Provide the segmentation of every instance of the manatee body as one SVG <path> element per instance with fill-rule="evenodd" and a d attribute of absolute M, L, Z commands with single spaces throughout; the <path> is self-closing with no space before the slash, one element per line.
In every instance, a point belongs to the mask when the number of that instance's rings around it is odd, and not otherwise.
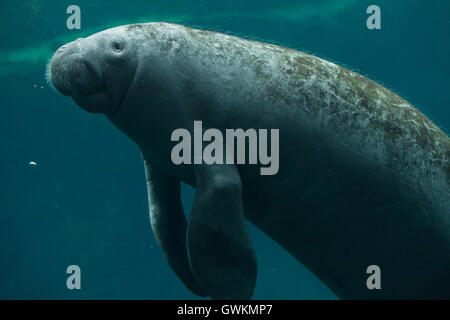
<path fill-rule="evenodd" d="M 49 66 L 49 77 L 54 86 L 88 112 L 102 112 L 140 147 L 145 163 L 149 191 L 151 223 L 156 237 L 170 265 L 187 287 L 197 294 L 217 298 L 251 298 L 256 277 L 256 257 L 244 224 L 244 217 L 253 223 L 300 261 L 341 298 L 450 298 L 450 141 L 447 135 L 408 102 L 382 86 L 352 71 L 303 52 L 219 33 L 199 30 L 168 23 L 148 23 L 122 26 L 106 30 L 63 46 L 55 54 Z M 279 129 L 279 172 L 275 175 L 260 175 L 260 167 L 253 165 L 174 165 L 170 158 L 172 146 L 171 133 L 178 128 L 186 128 L 192 132 L 194 120 L 201 120 L 204 128 Z M 180 180 L 195 187 L 196 193 L 190 218 L 187 223 L 182 211 L 179 192 Z M 366 269 L 371 265 L 379 265 L 381 272 L 381 290 L 368 290 Z"/>

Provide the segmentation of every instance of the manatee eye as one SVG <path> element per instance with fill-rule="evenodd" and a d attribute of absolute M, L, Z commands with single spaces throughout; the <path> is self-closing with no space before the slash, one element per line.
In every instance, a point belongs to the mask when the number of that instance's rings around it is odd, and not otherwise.
<path fill-rule="evenodd" d="M 115 52 L 119 52 L 123 50 L 124 44 L 121 42 L 115 41 L 112 43 L 112 47 Z"/>

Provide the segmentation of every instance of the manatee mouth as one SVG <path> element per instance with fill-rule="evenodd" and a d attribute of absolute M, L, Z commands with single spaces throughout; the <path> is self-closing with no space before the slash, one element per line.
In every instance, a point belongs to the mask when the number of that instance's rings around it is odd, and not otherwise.
<path fill-rule="evenodd" d="M 55 53 L 47 66 L 47 78 L 53 87 L 63 95 L 72 97 L 75 102 L 86 111 L 95 113 L 108 111 L 106 109 L 111 107 L 111 99 L 106 91 L 101 71 L 94 67 L 94 63 L 85 58 L 76 41 L 57 49 Z"/>
<path fill-rule="evenodd" d="M 59 53 L 60 49 L 59 49 L 52 58 L 48 66 L 48 75 L 49 79 L 53 85 L 58 91 L 67 96 L 80 95 L 88 95 L 94 92 L 102 89 L 101 83 L 102 83 L 101 75 L 91 66 L 93 65 L 84 59 L 82 54 L 77 52 Z"/>

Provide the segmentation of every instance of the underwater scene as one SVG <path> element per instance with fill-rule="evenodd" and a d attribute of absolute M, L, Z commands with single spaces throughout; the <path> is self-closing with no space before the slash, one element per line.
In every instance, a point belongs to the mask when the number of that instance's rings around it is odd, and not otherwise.
<path fill-rule="evenodd" d="M 248 299 L 305 300 L 450 298 L 450 46 L 450 2 L 417 0 L 247 0 L 243 1 L 171 0 L 102 1 L 2 0 L 0 6 L 1 29 L 0 56 L 0 164 L 0 299 Z M 229 145 L 229 134 L 241 135 L 243 145 Z"/>

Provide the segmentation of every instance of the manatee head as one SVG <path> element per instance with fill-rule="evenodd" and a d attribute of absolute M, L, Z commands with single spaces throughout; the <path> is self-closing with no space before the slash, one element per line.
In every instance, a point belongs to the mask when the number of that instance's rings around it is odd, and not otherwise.
<path fill-rule="evenodd" d="M 61 93 L 72 98 L 80 107 L 89 112 L 96 113 L 113 113 L 119 109 L 133 80 L 137 65 L 137 52 L 139 48 L 138 43 L 124 25 L 116 28 L 108 29 L 85 38 L 81 38 L 60 47 L 54 54 L 47 67 L 47 77 L 53 86 Z"/>

